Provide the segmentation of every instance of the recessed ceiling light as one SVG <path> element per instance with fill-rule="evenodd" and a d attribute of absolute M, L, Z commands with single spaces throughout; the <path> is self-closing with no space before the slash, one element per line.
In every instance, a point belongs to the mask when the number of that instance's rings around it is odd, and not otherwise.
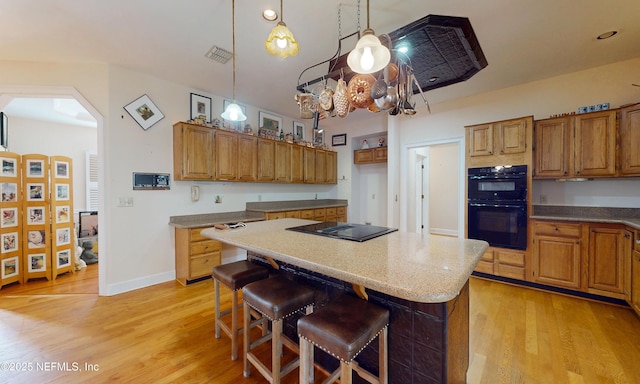
<path fill-rule="evenodd" d="M 602 40 L 610 38 L 616 35 L 618 32 L 614 30 L 599 34 L 597 37 L 598 40 Z"/>
<path fill-rule="evenodd" d="M 262 12 L 262 16 L 265 20 L 270 21 L 275 21 L 278 17 L 278 15 L 276 11 L 272 9 L 267 9 Z"/>

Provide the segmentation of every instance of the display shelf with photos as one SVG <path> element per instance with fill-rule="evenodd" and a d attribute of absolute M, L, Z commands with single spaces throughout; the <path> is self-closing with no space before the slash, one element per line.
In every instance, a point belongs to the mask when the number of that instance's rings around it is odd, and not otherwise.
<path fill-rule="evenodd" d="M 37 154 L 22 155 L 22 186 L 24 198 L 22 206 L 23 212 L 22 245 L 22 265 L 27 267 L 22 269 L 23 281 L 27 282 L 31 279 L 42 278 L 51 279 L 51 243 L 52 239 L 50 221 L 50 179 L 49 174 L 50 162 L 48 156 Z"/>
<path fill-rule="evenodd" d="M 61 156 L 52 156 L 50 160 L 51 200 L 50 202 L 51 212 L 51 276 L 54 281 L 60 274 L 69 272 L 74 273 L 74 262 L 73 258 L 75 250 L 75 237 L 73 233 L 73 217 L 72 158 Z"/>
<path fill-rule="evenodd" d="M 9 284 L 17 282 L 22 283 L 22 270 L 20 260 L 22 249 L 21 238 L 22 240 L 22 202 L 21 177 L 22 171 L 21 160 L 21 156 L 17 154 L 9 152 L 0 152 L 0 161 L 2 168 L 0 172 L 0 191 L 1 195 L 0 214 L 1 218 L 0 225 L 0 287 Z"/>

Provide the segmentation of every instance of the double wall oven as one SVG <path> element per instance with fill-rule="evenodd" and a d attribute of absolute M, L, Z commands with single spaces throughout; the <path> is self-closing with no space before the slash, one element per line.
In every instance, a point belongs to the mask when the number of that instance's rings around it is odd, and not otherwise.
<path fill-rule="evenodd" d="M 488 241 L 489 245 L 495 247 L 525 250 L 527 245 L 527 165 L 518 165 L 516 166 L 507 166 L 472 168 L 468 168 L 468 238 Z"/>

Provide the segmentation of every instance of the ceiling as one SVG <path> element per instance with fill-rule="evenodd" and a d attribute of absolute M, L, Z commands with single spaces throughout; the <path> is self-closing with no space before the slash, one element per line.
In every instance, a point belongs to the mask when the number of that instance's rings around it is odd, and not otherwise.
<path fill-rule="evenodd" d="M 214 45 L 232 51 L 231 0 L 194 0 L 172 1 L 142 0 L 2 0 L 0 4 L 0 60 L 59 62 L 91 62 L 110 63 L 150 74 L 160 78 L 224 97 L 232 98 L 232 62 L 221 64 L 206 58 L 205 53 Z M 578 1 L 532 0 L 370 0 L 370 25 L 377 34 L 389 33 L 429 14 L 468 17 L 489 65 L 466 81 L 429 91 L 426 96 L 432 104 L 640 56 L 640 0 L 584 0 Z M 239 103 L 253 105 L 270 112 L 295 117 L 298 113 L 294 97 L 300 73 L 306 68 L 330 58 L 337 52 L 339 39 L 338 14 L 340 9 L 341 37 L 357 31 L 357 0 L 284 1 L 284 20 L 300 44 L 298 56 L 282 59 L 269 55 L 264 48 L 264 42 L 275 22 L 268 22 L 261 18 L 261 11 L 269 6 L 279 9 L 278 0 L 236 0 L 236 62 L 237 68 L 236 97 Z M 328 64 L 306 72 L 301 83 L 322 76 L 328 70 Z M 367 27 L 366 2 L 362 1 L 360 15 L 361 30 Z M 609 40 L 597 40 L 596 36 L 610 30 L 617 30 L 618 34 Z M 343 51 L 349 51 L 355 44 L 355 38 L 343 40 Z M 640 79 L 629 79 L 629 84 L 638 83 Z M 427 113 L 425 108 L 417 113 Z"/>

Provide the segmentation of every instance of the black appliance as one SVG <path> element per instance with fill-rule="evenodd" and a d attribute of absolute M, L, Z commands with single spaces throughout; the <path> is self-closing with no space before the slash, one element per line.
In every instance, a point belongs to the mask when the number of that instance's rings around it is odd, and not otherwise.
<path fill-rule="evenodd" d="M 397 229 L 384 227 L 367 225 L 338 222 L 323 222 L 287 228 L 285 229 L 289 230 L 304 233 L 322 236 L 361 242 L 393 232 L 397 231 Z"/>
<path fill-rule="evenodd" d="M 527 165 L 522 165 L 507 167 L 492 167 L 472 168 L 468 170 L 468 238 L 473 239 L 485 240 L 492 246 L 512 249 L 525 250 L 527 245 Z"/>

